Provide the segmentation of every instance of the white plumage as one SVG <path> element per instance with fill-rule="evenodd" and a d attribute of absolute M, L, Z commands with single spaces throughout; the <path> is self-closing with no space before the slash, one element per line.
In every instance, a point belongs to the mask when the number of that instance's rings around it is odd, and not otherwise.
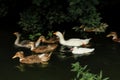
<path fill-rule="evenodd" d="M 54 33 L 59 39 L 59 41 L 61 45 L 70 46 L 78 46 L 87 45 L 91 39 L 92 38 L 85 39 L 73 38 L 66 40 L 65 41 L 64 37 L 61 32 L 58 31 Z"/>
<path fill-rule="evenodd" d="M 79 47 L 81 48 L 75 47 L 74 47 L 71 49 L 73 54 L 84 54 L 88 55 L 92 53 L 90 52 L 92 52 L 96 49 L 92 48 L 83 48 Z"/>

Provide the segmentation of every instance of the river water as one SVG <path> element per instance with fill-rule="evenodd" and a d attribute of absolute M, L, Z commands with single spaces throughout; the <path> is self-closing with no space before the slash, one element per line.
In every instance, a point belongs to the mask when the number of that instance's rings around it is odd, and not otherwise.
<path fill-rule="evenodd" d="M 93 38 L 90 43 L 91 43 L 92 47 L 96 48 L 92 55 L 87 56 L 83 56 L 75 58 L 71 57 L 67 57 L 56 55 L 60 53 L 60 52 L 56 50 L 50 60 L 48 65 L 43 65 L 39 64 L 35 65 L 24 65 L 19 63 L 18 59 L 12 59 L 12 57 L 15 53 L 17 51 L 22 49 L 17 48 L 14 46 L 14 42 L 16 38 L 12 33 L 13 33 L 12 31 L 10 32 L 4 31 L 6 30 L 1 30 L 0 33 L 0 71 L 0 80 L 71 80 L 73 77 L 73 73 L 69 70 L 71 70 L 71 63 L 73 63 L 77 61 L 79 61 L 82 66 L 88 65 L 87 69 L 88 68 L 92 73 L 100 74 L 99 73 L 102 69 L 103 75 L 103 77 L 109 77 L 110 79 L 111 80 L 119 80 L 120 72 L 120 43 L 116 43 L 111 40 L 110 38 L 106 38 L 104 35 L 102 36 L 93 37 Z M 25 51 L 29 53 L 29 51 L 28 49 L 24 49 Z M 66 52 L 61 54 L 70 54 Z"/>

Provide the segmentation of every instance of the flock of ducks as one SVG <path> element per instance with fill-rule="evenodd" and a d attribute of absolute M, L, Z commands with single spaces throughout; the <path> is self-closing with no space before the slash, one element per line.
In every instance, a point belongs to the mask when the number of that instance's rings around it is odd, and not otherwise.
<path fill-rule="evenodd" d="M 22 47 L 30 49 L 30 51 L 34 52 L 35 54 L 30 55 L 28 56 L 24 56 L 24 52 L 22 51 L 17 51 L 13 57 L 11 58 L 13 59 L 18 57 L 19 59 L 19 61 L 20 63 L 31 64 L 39 63 L 44 64 L 48 64 L 48 62 L 50 59 L 52 54 L 56 49 L 58 46 L 58 42 L 61 45 L 65 46 L 70 47 L 70 50 L 73 55 L 75 54 L 82 55 L 90 55 L 92 51 L 93 52 L 95 49 L 96 48 L 81 47 L 87 45 L 88 45 L 90 41 L 92 38 L 83 39 L 77 38 L 73 38 L 66 40 L 65 41 L 64 35 L 59 31 L 57 31 L 53 33 L 56 37 L 48 39 L 44 38 L 46 37 L 42 35 L 35 41 L 25 40 L 21 41 L 20 39 L 21 35 L 19 32 L 16 32 L 12 33 L 16 36 L 16 40 L 14 41 L 14 45 L 16 45 L 18 47 Z M 105 36 L 108 37 L 112 37 L 112 40 L 116 42 L 120 42 L 120 38 L 118 38 L 118 36 L 116 32 L 111 32 L 107 35 Z M 47 45 L 41 45 L 41 43 L 45 43 Z"/>
<path fill-rule="evenodd" d="M 65 40 L 64 35 L 59 31 L 57 31 L 53 33 L 56 37 L 48 39 L 46 39 L 43 35 L 39 37 L 36 41 L 25 40 L 21 41 L 20 38 L 21 34 L 19 32 L 15 32 L 13 33 L 16 37 L 16 39 L 14 43 L 14 45 L 19 46 L 17 47 L 22 47 L 30 49 L 30 51 L 34 52 L 35 54 L 30 55 L 28 56 L 24 56 L 24 52 L 22 51 L 17 51 L 13 57 L 11 58 L 13 59 L 18 57 L 19 58 L 19 62 L 21 63 L 30 64 L 39 63 L 44 64 L 48 64 L 48 62 L 50 59 L 52 54 L 56 49 L 58 46 L 58 42 L 61 45 L 68 47 L 71 47 L 70 50 L 73 55 L 76 54 L 81 54 L 79 55 L 85 54 L 83 55 L 88 55 L 96 49 L 93 48 L 81 47 L 86 45 L 90 43 L 91 38 L 85 39 L 76 38 L 72 38 L 67 40 Z M 47 45 L 41 45 L 41 43 L 45 43 Z"/>

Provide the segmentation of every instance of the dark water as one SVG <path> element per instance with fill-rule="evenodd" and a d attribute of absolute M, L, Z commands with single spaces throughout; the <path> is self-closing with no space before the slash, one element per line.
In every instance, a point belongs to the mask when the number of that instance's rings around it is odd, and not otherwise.
<path fill-rule="evenodd" d="M 103 37 L 105 36 L 99 37 L 94 37 L 91 42 L 93 48 L 94 47 L 95 49 L 94 54 L 87 56 L 78 57 L 77 59 L 65 57 L 65 58 L 60 57 L 56 54 L 60 53 L 56 51 L 51 58 L 51 59 L 48 65 L 40 65 L 42 64 L 36 65 L 24 65 L 19 63 L 18 60 L 19 59 L 11 59 L 11 58 L 15 53 L 17 51 L 22 49 L 16 48 L 15 48 L 13 44 L 15 39 L 15 36 L 12 34 L 13 32 L 0 31 L 0 68 L 0 80 L 71 80 L 73 77 L 73 73 L 70 71 L 71 67 L 71 63 L 78 61 L 79 61 L 82 66 L 87 65 L 89 66 L 87 67 L 92 73 L 96 73 L 97 75 L 102 69 L 103 75 L 103 77 L 110 77 L 110 80 L 119 80 L 120 72 L 120 43 L 116 43 L 107 38 Z M 29 52 L 28 50 L 24 50 L 27 52 L 27 51 Z"/>

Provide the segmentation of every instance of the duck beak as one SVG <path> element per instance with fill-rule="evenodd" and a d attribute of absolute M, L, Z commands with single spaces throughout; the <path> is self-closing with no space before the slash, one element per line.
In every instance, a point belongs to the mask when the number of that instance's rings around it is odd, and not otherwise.
<path fill-rule="evenodd" d="M 12 59 L 16 58 L 16 56 L 13 56 Z"/>

